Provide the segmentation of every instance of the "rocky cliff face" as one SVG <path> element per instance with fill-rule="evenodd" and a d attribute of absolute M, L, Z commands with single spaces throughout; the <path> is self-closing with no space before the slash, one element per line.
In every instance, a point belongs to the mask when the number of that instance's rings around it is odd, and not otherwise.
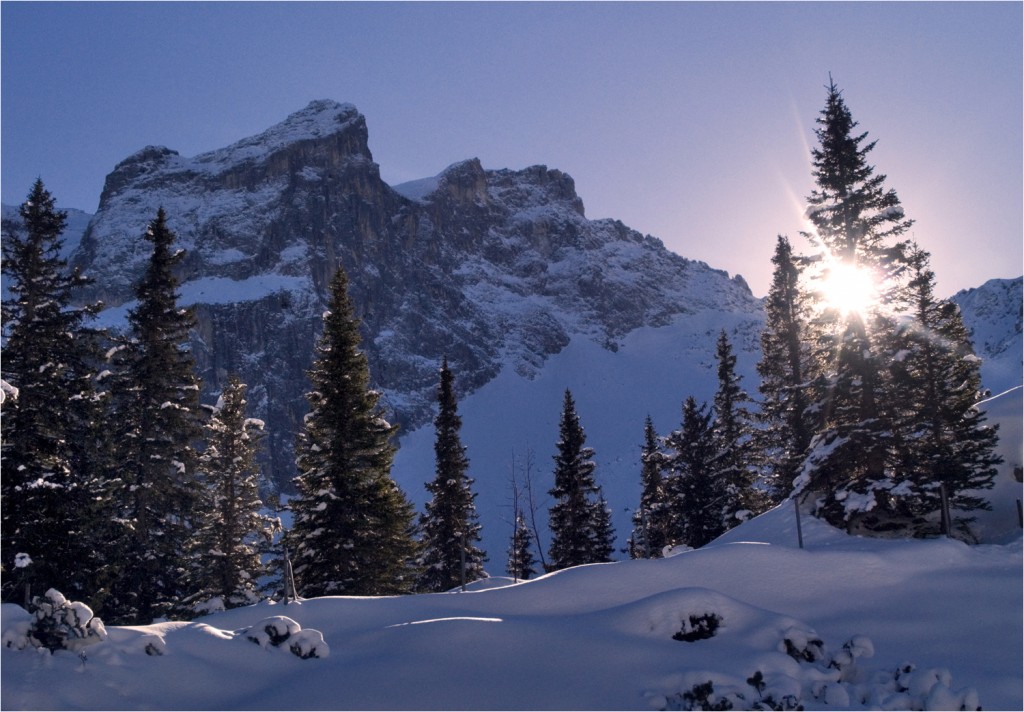
<path fill-rule="evenodd" d="M 352 105 L 318 100 L 262 134 L 190 159 L 163 147 L 148 147 L 121 162 L 107 178 L 99 207 L 72 258 L 97 280 L 89 297 L 105 300 L 107 324 L 121 324 L 150 253 L 142 233 L 161 205 L 188 256 L 182 267 L 182 303 L 194 305 L 200 321 L 191 341 L 208 394 L 217 393 L 231 371 L 248 383 L 254 414 L 268 422 L 267 476 L 281 486 L 293 475 L 293 441 L 306 407 L 307 376 L 330 278 L 339 264 L 348 271 L 374 381 L 395 419 L 407 429 L 429 420 L 440 358 L 447 353 L 463 393 L 471 392 L 508 367 L 528 377 L 575 337 L 584 337 L 614 351 L 621 338 L 638 327 L 666 325 L 678 315 L 708 310 L 756 315 L 761 306 L 741 279 L 675 255 L 660 243 L 611 220 L 589 221 L 569 175 L 539 165 L 522 170 L 485 170 L 476 159 L 455 164 L 435 178 L 393 188 L 384 183 L 368 149 L 366 120 Z"/>
<path fill-rule="evenodd" d="M 979 287 L 960 291 L 951 299 L 959 305 L 965 324 L 970 331 L 976 353 L 982 360 L 982 377 L 985 387 L 997 393 L 1021 384 L 1022 368 L 1022 333 L 1024 329 L 1024 318 L 1022 314 L 1022 299 L 1024 295 L 1024 278 L 1019 277 L 1015 279 L 991 279 Z"/>

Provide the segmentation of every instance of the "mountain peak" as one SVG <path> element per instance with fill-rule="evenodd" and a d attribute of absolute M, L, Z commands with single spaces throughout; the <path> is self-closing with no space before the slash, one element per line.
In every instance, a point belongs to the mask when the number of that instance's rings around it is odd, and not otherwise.
<path fill-rule="evenodd" d="M 196 156 L 194 162 L 205 166 L 226 168 L 257 159 L 277 152 L 291 145 L 306 141 L 326 139 L 333 136 L 354 131 L 357 137 L 356 151 L 372 161 L 367 144 L 367 131 L 365 119 L 351 103 L 340 103 L 330 100 L 314 100 L 303 109 L 291 114 L 284 120 L 259 134 L 241 140 L 225 148 Z"/>
<path fill-rule="evenodd" d="M 290 114 L 286 119 L 251 139 L 243 139 L 242 143 L 258 139 L 265 143 L 269 140 L 279 140 L 288 142 L 331 135 L 345 129 L 351 124 L 364 119 L 355 106 L 350 103 L 341 103 L 327 99 L 313 100 L 303 109 Z"/>
<path fill-rule="evenodd" d="M 231 177 L 230 174 L 249 174 L 251 168 L 292 147 L 315 144 L 327 163 L 338 164 L 352 159 L 372 163 L 365 119 L 353 104 L 321 99 L 312 101 L 303 109 L 293 113 L 279 123 L 256 135 L 248 137 L 226 147 L 187 158 L 180 156 L 178 152 L 162 146 L 147 146 L 119 163 L 107 177 L 100 203 L 102 209 L 112 198 L 130 186 L 152 188 L 154 184 L 170 179 L 203 180 L 213 177 L 240 186 L 253 179 L 253 174 L 247 178 Z M 301 155 L 281 165 L 313 162 L 309 147 L 299 149 Z"/>

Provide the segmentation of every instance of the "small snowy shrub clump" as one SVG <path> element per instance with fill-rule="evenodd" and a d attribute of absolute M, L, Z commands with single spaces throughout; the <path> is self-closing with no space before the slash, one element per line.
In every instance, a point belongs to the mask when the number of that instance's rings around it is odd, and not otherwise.
<path fill-rule="evenodd" d="M 863 707 L 882 710 L 981 710 L 979 696 L 974 688 L 953 689 L 950 671 L 943 669 L 918 669 L 912 664 L 903 664 L 896 671 L 868 670 L 860 668 L 857 661 L 874 656 L 874 646 L 866 636 L 855 636 L 844 644 L 839 651 L 831 655 L 813 630 L 794 625 L 785 630 L 774 654 L 784 653 L 798 663 L 796 668 L 782 656 L 776 661 L 769 656 L 761 658 L 762 669 L 756 670 L 742 682 L 731 674 L 690 673 L 683 676 L 683 687 L 666 696 L 648 691 L 647 696 L 654 708 L 684 710 L 803 710 L 805 706 L 846 709 Z"/>
<path fill-rule="evenodd" d="M 714 613 L 706 613 L 697 615 L 691 614 L 682 621 L 682 628 L 672 636 L 675 641 L 692 642 L 713 638 L 722 621 L 721 617 Z"/>
<path fill-rule="evenodd" d="M 245 638 L 264 649 L 285 647 L 295 655 L 303 659 L 328 657 L 330 651 L 321 632 L 314 629 L 304 629 L 293 619 L 283 616 L 275 616 L 264 619 L 250 628 L 240 631 Z"/>
<path fill-rule="evenodd" d="M 28 618 L 17 621 L 3 632 L 3 645 L 8 648 L 23 649 L 29 646 L 46 649 L 52 652 L 62 649 L 77 651 L 106 639 L 107 632 L 101 620 L 93 615 L 92 611 L 85 603 L 69 601 L 58 590 L 50 589 L 41 597 L 35 597 L 31 603 Z"/>

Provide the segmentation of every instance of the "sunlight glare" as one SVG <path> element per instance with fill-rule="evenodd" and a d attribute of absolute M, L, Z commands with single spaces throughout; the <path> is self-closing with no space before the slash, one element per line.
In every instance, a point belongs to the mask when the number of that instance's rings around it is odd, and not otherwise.
<path fill-rule="evenodd" d="M 863 316 L 875 301 L 877 288 L 869 271 L 844 262 L 835 262 L 828 269 L 823 284 L 823 295 L 825 302 L 845 315 L 853 313 Z"/>

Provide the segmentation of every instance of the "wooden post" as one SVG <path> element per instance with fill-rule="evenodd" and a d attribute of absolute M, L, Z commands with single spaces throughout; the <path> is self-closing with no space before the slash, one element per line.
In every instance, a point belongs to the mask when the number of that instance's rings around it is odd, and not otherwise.
<path fill-rule="evenodd" d="M 646 507 L 641 506 L 641 527 L 644 537 L 644 554 L 646 559 L 651 559 L 650 534 L 647 524 L 647 516 Z"/>
<path fill-rule="evenodd" d="M 793 498 L 796 516 L 796 522 L 799 548 L 803 550 L 804 546 L 802 532 L 801 517 L 799 507 L 798 497 Z"/>
<path fill-rule="evenodd" d="M 466 536 L 465 531 L 463 531 L 460 540 L 460 556 L 461 568 L 460 572 L 461 584 L 461 591 L 465 593 L 466 589 Z"/>
<path fill-rule="evenodd" d="M 298 599 L 297 592 L 295 586 L 293 571 L 292 565 L 287 547 L 284 548 L 285 568 L 285 584 L 286 590 L 285 601 L 285 605 Z"/>
<path fill-rule="evenodd" d="M 949 537 L 951 528 L 949 506 L 948 498 L 944 482 L 940 484 L 941 510 L 941 529 L 944 536 Z"/>

